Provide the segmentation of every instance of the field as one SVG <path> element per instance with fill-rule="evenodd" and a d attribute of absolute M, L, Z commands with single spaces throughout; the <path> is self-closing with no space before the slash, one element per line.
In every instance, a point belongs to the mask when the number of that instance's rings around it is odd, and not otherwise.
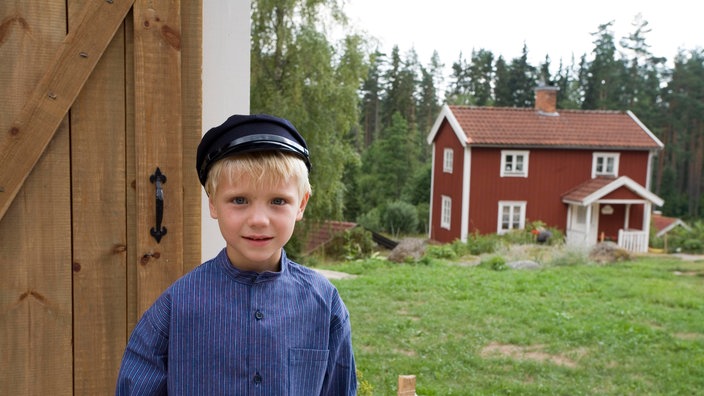
<path fill-rule="evenodd" d="M 397 264 L 378 258 L 328 265 L 324 268 L 355 274 L 355 279 L 334 280 L 351 314 L 357 368 L 376 395 L 396 395 L 398 374 L 417 375 L 417 395 L 704 395 L 704 261 L 686 261 L 670 256 L 644 256 L 631 261 L 608 264 L 591 263 L 552 265 L 530 270 L 507 269 L 502 267 L 464 265 L 456 261 L 427 260 L 422 263 Z"/>

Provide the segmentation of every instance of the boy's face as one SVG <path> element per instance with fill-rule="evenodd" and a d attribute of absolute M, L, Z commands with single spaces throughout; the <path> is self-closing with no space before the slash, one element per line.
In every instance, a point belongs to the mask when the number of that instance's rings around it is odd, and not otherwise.
<path fill-rule="evenodd" d="M 249 176 L 228 178 L 224 171 L 220 176 L 216 190 L 209 199 L 210 216 L 217 220 L 220 230 L 227 244 L 227 254 L 233 265 L 241 270 L 261 272 L 266 271 L 278 271 L 282 248 L 289 240 L 293 232 L 295 223 L 302 218 L 309 196 L 300 197 L 296 180 L 291 180 L 274 185 L 251 179 Z"/>

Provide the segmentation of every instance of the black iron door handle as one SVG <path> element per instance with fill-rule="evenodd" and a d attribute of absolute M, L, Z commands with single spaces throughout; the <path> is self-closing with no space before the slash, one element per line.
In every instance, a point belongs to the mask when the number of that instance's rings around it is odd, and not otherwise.
<path fill-rule="evenodd" d="M 159 244 L 161 239 L 167 232 L 167 228 L 162 226 L 164 205 L 164 196 L 162 184 L 166 182 L 166 177 L 157 166 L 155 173 L 150 176 L 150 182 L 155 184 L 156 192 L 156 227 L 151 227 L 150 233 Z"/>

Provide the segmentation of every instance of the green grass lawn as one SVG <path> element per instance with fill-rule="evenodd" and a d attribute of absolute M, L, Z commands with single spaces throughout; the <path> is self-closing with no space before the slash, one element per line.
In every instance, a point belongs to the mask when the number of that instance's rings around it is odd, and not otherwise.
<path fill-rule="evenodd" d="M 687 395 L 704 394 L 704 262 L 687 262 L 667 256 L 653 256 L 615 264 L 550 266 L 535 270 L 511 270 L 497 271 L 483 267 L 462 266 L 436 260 L 426 264 L 395 264 L 377 258 L 324 267 L 356 274 L 358 278 L 334 281 L 351 313 L 354 346 L 358 369 L 373 388 L 373 395 L 396 395 L 399 374 L 417 375 L 417 395 Z"/>

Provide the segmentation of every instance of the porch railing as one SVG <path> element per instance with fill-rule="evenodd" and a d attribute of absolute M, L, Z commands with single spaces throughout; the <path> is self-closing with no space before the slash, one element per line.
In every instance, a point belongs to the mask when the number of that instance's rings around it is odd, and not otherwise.
<path fill-rule="evenodd" d="M 649 242 L 648 233 L 641 231 L 632 231 L 620 229 L 618 239 L 618 245 L 626 250 L 637 253 L 644 253 L 648 251 L 648 244 Z"/>

